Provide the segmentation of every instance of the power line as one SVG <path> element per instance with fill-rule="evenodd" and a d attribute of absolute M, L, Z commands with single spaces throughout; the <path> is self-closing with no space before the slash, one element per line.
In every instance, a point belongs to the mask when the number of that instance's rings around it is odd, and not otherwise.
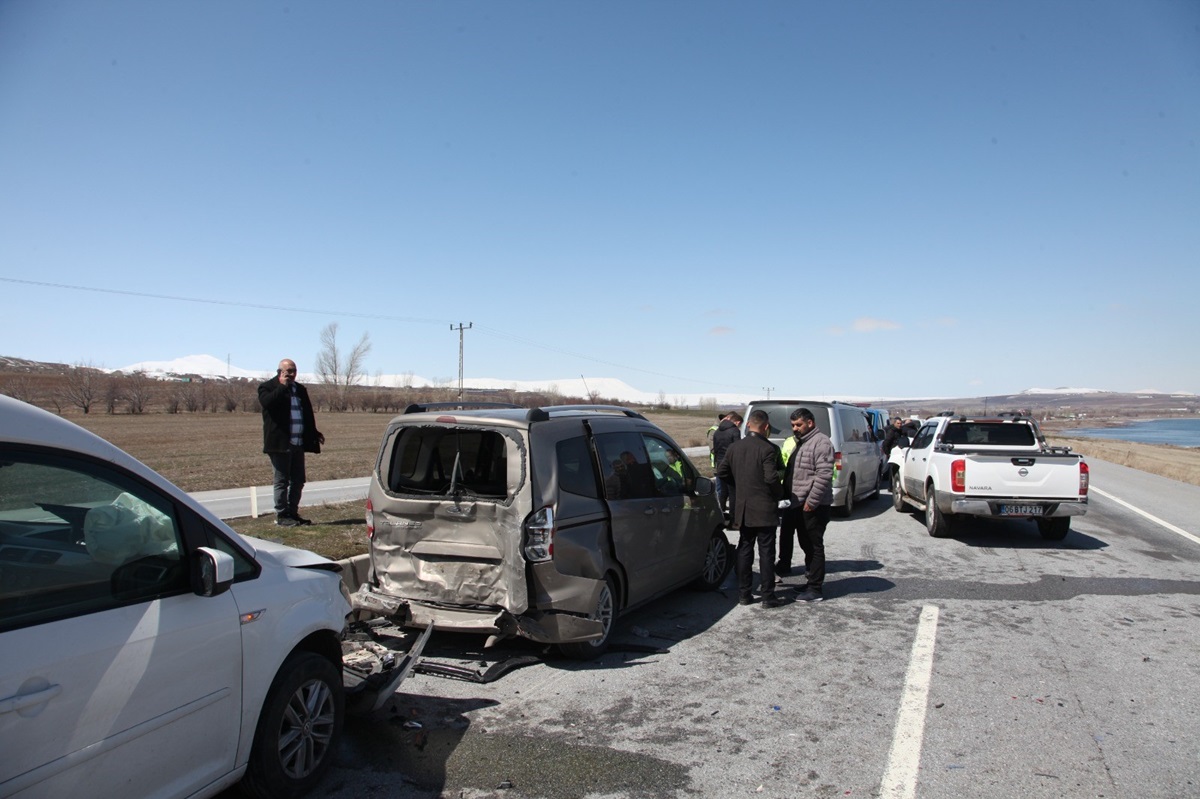
<path fill-rule="evenodd" d="M 454 330 L 454 323 L 446 319 L 438 319 L 394 316 L 360 312 L 310 308 L 163 294 L 4 277 L 0 276 L 0 282 L 4 282 L 49 288 L 117 295 L 149 299 L 166 300 L 202 304 L 329 316 L 338 316 L 386 321 L 441 325 L 449 323 Z M 746 390 L 746 386 L 702 380 L 633 366 L 547 345 L 542 342 L 508 333 L 499 329 L 480 325 L 478 329 L 486 335 L 520 343 L 532 347 L 632 372 L 700 385 L 729 389 Z"/>

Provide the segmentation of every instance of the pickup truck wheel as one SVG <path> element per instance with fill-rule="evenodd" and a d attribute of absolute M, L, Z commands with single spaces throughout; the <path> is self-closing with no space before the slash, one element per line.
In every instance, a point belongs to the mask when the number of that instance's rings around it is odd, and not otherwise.
<path fill-rule="evenodd" d="M 1060 518 L 1040 519 L 1036 519 L 1037 526 L 1043 539 L 1055 541 L 1059 541 L 1064 539 L 1070 531 L 1070 517 L 1058 517 Z"/>
<path fill-rule="evenodd" d="M 605 653 L 609 647 L 612 630 L 616 615 L 615 584 L 611 576 L 606 575 L 594 609 L 588 618 L 601 620 L 603 627 L 603 632 L 600 638 L 588 641 L 559 644 L 558 649 L 567 657 L 579 660 L 588 660 L 596 658 Z"/>
<path fill-rule="evenodd" d="M 700 590 L 716 590 L 721 586 L 731 570 L 733 563 L 733 548 L 729 543 L 724 531 L 719 529 L 715 531 L 709 542 L 702 571 L 699 577 L 694 581 L 693 586 Z"/>
<path fill-rule="evenodd" d="M 240 787 L 246 795 L 264 798 L 299 795 L 311 789 L 331 766 L 340 736 L 344 713 L 342 675 L 330 660 L 313 652 L 297 651 L 286 659 L 267 694 L 257 726 L 246 772 Z"/>
<path fill-rule="evenodd" d="M 926 493 L 926 526 L 931 537 L 940 538 L 946 537 L 949 533 L 949 525 L 944 515 L 937 506 L 936 499 L 931 486 Z"/>
<path fill-rule="evenodd" d="M 893 508 L 898 512 L 905 512 L 912 509 L 904 499 L 898 470 L 893 470 L 891 477 L 891 489 Z"/>
<path fill-rule="evenodd" d="M 855 494 L 857 487 L 853 474 L 850 479 L 846 496 L 845 501 L 841 509 L 840 515 L 844 517 L 850 517 L 855 507 Z"/>

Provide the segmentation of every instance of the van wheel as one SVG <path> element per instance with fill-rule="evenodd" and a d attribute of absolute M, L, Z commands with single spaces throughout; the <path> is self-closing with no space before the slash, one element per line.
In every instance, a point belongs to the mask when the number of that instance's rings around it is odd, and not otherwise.
<path fill-rule="evenodd" d="M 340 736 L 344 713 L 343 685 L 340 672 L 329 659 L 312 652 L 298 650 L 286 659 L 267 694 L 257 726 L 246 772 L 240 787 L 245 794 L 263 799 L 282 796 L 297 796 L 311 789 L 331 766 Z"/>
<path fill-rule="evenodd" d="M 841 509 L 840 515 L 844 517 L 848 517 L 852 515 L 855 505 L 856 480 L 853 474 L 850 479 L 846 496 L 845 501 Z"/>
<path fill-rule="evenodd" d="M 949 532 L 949 524 L 944 515 L 937 506 L 935 493 L 930 485 L 926 492 L 926 525 L 930 536 L 937 538 L 942 538 L 947 536 Z"/>
<path fill-rule="evenodd" d="M 693 586 L 700 590 L 717 590 L 722 584 L 733 566 L 733 550 L 726 537 L 723 530 L 716 530 L 710 540 L 706 551 L 703 569 L 699 577 L 693 582 Z"/>
<path fill-rule="evenodd" d="M 1070 517 L 1053 518 L 1045 519 L 1040 518 L 1036 520 L 1039 532 L 1044 540 L 1059 541 L 1064 539 L 1070 531 Z"/>
<path fill-rule="evenodd" d="M 912 509 L 904 499 L 901 487 L 901 482 L 898 470 L 893 470 L 891 477 L 891 489 L 893 505 L 894 509 L 898 512 L 905 512 Z"/>
<path fill-rule="evenodd" d="M 603 632 L 600 638 L 587 641 L 561 644 L 557 647 L 567 657 L 580 660 L 588 660 L 597 658 L 608 650 L 616 613 L 615 584 L 611 576 L 605 575 L 604 583 L 598 595 L 596 606 L 588 618 L 601 620 L 603 627 Z"/>
<path fill-rule="evenodd" d="M 874 488 L 868 499 L 873 501 L 878 499 L 880 495 L 881 487 L 885 479 L 882 470 L 876 472 L 875 479 Z"/>

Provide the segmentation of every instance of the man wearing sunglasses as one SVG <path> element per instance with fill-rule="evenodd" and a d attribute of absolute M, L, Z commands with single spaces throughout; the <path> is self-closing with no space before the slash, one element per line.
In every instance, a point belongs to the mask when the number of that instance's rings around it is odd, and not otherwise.
<path fill-rule="evenodd" d="M 263 419 L 264 453 L 269 456 L 274 472 L 274 507 L 276 515 L 275 525 L 290 527 L 312 523 L 299 515 L 298 509 L 305 480 L 305 452 L 319 453 L 325 437 L 316 428 L 313 408 L 306 389 L 296 381 L 297 368 L 295 362 L 289 359 L 280 361 L 275 377 L 259 385 L 258 393 Z"/>

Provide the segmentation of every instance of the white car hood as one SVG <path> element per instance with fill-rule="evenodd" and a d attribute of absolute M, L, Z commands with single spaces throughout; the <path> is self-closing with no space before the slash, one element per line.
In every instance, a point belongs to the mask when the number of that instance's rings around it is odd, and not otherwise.
<path fill-rule="evenodd" d="M 258 555 L 266 555 L 283 566 L 299 568 L 310 567 L 323 567 L 336 566 L 335 562 L 309 551 L 288 546 L 283 544 L 246 536 L 242 536 L 243 540 L 250 544 Z"/>

